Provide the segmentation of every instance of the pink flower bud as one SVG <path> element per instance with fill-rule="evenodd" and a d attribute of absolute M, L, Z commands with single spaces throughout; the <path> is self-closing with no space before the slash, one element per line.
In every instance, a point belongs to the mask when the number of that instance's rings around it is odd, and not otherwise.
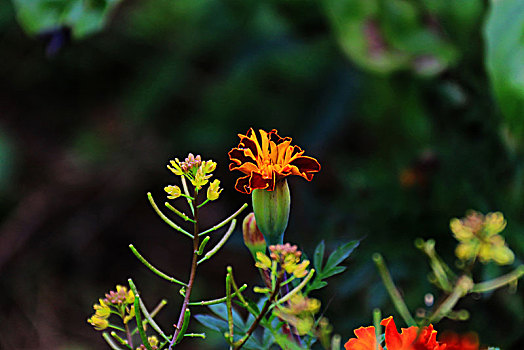
<path fill-rule="evenodd" d="M 246 246 L 250 251 L 256 260 L 256 252 L 266 253 L 266 243 L 264 237 L 258 227 L 256 223 L 255 217 L 254 213 L 249 213 L 245 218 L 242 225 L 244 242 Z"/>

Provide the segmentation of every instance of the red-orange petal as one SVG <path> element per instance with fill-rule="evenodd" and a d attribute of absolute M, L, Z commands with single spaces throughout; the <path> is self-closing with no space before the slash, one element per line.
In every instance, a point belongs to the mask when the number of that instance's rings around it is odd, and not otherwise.
<path fill-rule="evenodd" d="M 275 183 L 275 179 L 273 175 L 271 178 L 264 178 L 261 174 L 254 172 L 251 175 L 250 182 L 249 180 L 249 185 L 251 189 L 264 189 L 269 191 L 273 191 L 274 189 Z"/>
<path fill-rule="evenodd" d="M 252 175 L 248 175 L 243 177 L 238 178 L 235 185 L 235 189 L 240 192 L 242 193 L 249 194 L 251 193 L 251 189 L 249 186 L 249 180 L 251 176 Z"/>
<path fill-rule="evenodd" d="M 372 325 L 368 327 L 361 327 L 353 331 L 358 338 L 352 338 L 347 341 L 344 346 L 346 350 L 376 350 L 376 340 L 375 329 Z M 379 350 L 383 350 L 382 346 L 379 346 Z"/>

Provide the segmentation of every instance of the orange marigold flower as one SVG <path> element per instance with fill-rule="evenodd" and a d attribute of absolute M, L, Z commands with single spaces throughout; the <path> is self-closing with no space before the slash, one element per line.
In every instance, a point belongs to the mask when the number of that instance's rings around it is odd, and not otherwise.
<path fill-rule="evenodd" d="M 292 138 L 288 137 L 283 138 L 278 135 L 277 130 L 273 129 L 269 133 L 263 130 L 259 130 L 260 134 L 260 141 L 251 127 L 245 135 L 238 134 L 240 141 L 237 147 L 232 149 L 229 153 L 229 157 L 232 162 L 229 166 L 229 170 L 238 170 L 247 175 L 240 178 L 236 181 L 235 189 L 243 193 L 249 194 L 255 189 L 264 189 L 270 191 L 274 190 L 276 182 L 290 175 L 297 175 L 311 181 L 315 172 L 320 171 L 320 165 L 317 160 L 311 157 L 303 156 L 304 152 L 300 147 L 291 145 Z"/>
<path fill-rule="evenodd" d="M 439 342 L 446 345 L 446 350 L 479 350 L 479 341 L 477 333 L 469 333 L 461 335 L 457 334 L 453 332 L 444 332 L 439 338 Z"/>
<path fill-rule="evenodd" d="M 417 327 L 413 326 L 408 328 L 402 328 L 401 333 L 398 332 L 392 317 L 382 320 L 381 325 L 385 325 L 385 344 L 388 350 L 442 350 L 446 349 L 446 345 L 436 342 L 436 336 L 437 332 L 434 330 L 432 325 L 425 327 L 421 330 Z M 361 327 L 353 332 L 358 338 L 351 338 L 345 345 L 345 350 L 376 350 L 376 344 L 375 327 L 372 326 L 368 327 Z M 385 350 L 379 344 L 378 350 Z"/>

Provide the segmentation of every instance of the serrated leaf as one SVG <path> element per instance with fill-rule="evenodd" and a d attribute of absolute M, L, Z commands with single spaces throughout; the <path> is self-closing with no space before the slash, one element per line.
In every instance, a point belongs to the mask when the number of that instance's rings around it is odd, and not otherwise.
<path fill-rule="evenodd" d="M 323 240 L 317 245 L 317 246 L 314 253 L 313 260 L 313 264 L 318 274 L 322 271 L 322 264 L 324 256 L 325 248 L 325 244 Z"/>
<path fill-rule="evenodd" d="M 338 265 L 348 257 L 352 252 L 359 244 L 359 241 L 355 240 L 347 243 L 339 247 L 333 252 L 329 256 L 323 270 L 328 271 L 332 269 Z"/>

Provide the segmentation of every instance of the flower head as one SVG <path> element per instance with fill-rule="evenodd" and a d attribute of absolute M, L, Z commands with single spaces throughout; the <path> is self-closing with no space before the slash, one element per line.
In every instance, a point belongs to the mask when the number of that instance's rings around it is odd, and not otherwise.
<path fill-rule="evenodd" d="M 432 325 L 420 329 L 414 326 L 407 328 L 403 328 L 399 334 L 392 317 L 382 320 L 381 325 L 385 326 L 385 344 L 388 350 L 445 350 L 447 346 L 436 341 L 436 336 L 437 332 L 434 330 Z M 344 345 L 346 350 L 375 350 L 377 345 L 376 342 L 375 327 L 371 326 L 369 327 L 361 327 L 353 332 L 358 338 L 352 338 Z M 379 343 L 378 350 L 385 350 Z"/>
<path fill-rule="evenodd" d="M 485 216 L 477 211 L 470 211 L 465 218 L 459 219 L 455 218 L 450 221 L 450 227 L 455 237 L 459 242 L 455 252 L 457 257 L 461 260 L 473 260 L 478 257 L 482 263 L 486 263 L 492 260 L 501 265 L 513 263 L 514 258 L 514 254 L 506 245 L 504 239 L 499 233 L 503 231 L 506 226 L 506 221 L 500 212 L 489 213 Z"/>
<path fill-rule="evenodd" d="M 211 176 L 212 178 L 212 173 L 216 168 L 217 163 L 211 160 L 202 161 L 200 154 L 195 157 L 191 152 L 188 156 L 182 163 L 178 158 L 170 161 L 170 165 L 167 165 L 168 169 L 172 171 L 176 175 L 185 177 L 198 189 L 207 184 Z M 180 195 L 179 191 L 175 188 L 178 186 L 168 186 L 164 189 L 174 198 L 169 197 L 167 198 L 173 199 Z M 176 191 L 173 195 L 170 191 Z"/>
<path fill-rule="evenodd" d="M 320 165 L 316 159 L 307 156 L 303 156 L 304 152 L 300 147 L 291 145 L 292 138 L 288 137 L 283 138 L 278 135 L 277 130 L 273 129 L 269 133 L 263 130 L 259 130 L 260 136 L 260 141 L 257 137 L 253 129 L 251 127 L 245 135 L 239 134 L 240 141 L 237 147 L 232 149 L 229 153 L 229 157 L 232 162 L 229 167 L 230 171 L 237 170 L 243 172 L 246 176 L 239 178 L 234 188 L 243 193 L 249 194 L 255 189 L 262 189 L 273 192 L 276 182 L 290 175 L 297 175 L 311 181 L 315 172 L 320 171 Z"/>

